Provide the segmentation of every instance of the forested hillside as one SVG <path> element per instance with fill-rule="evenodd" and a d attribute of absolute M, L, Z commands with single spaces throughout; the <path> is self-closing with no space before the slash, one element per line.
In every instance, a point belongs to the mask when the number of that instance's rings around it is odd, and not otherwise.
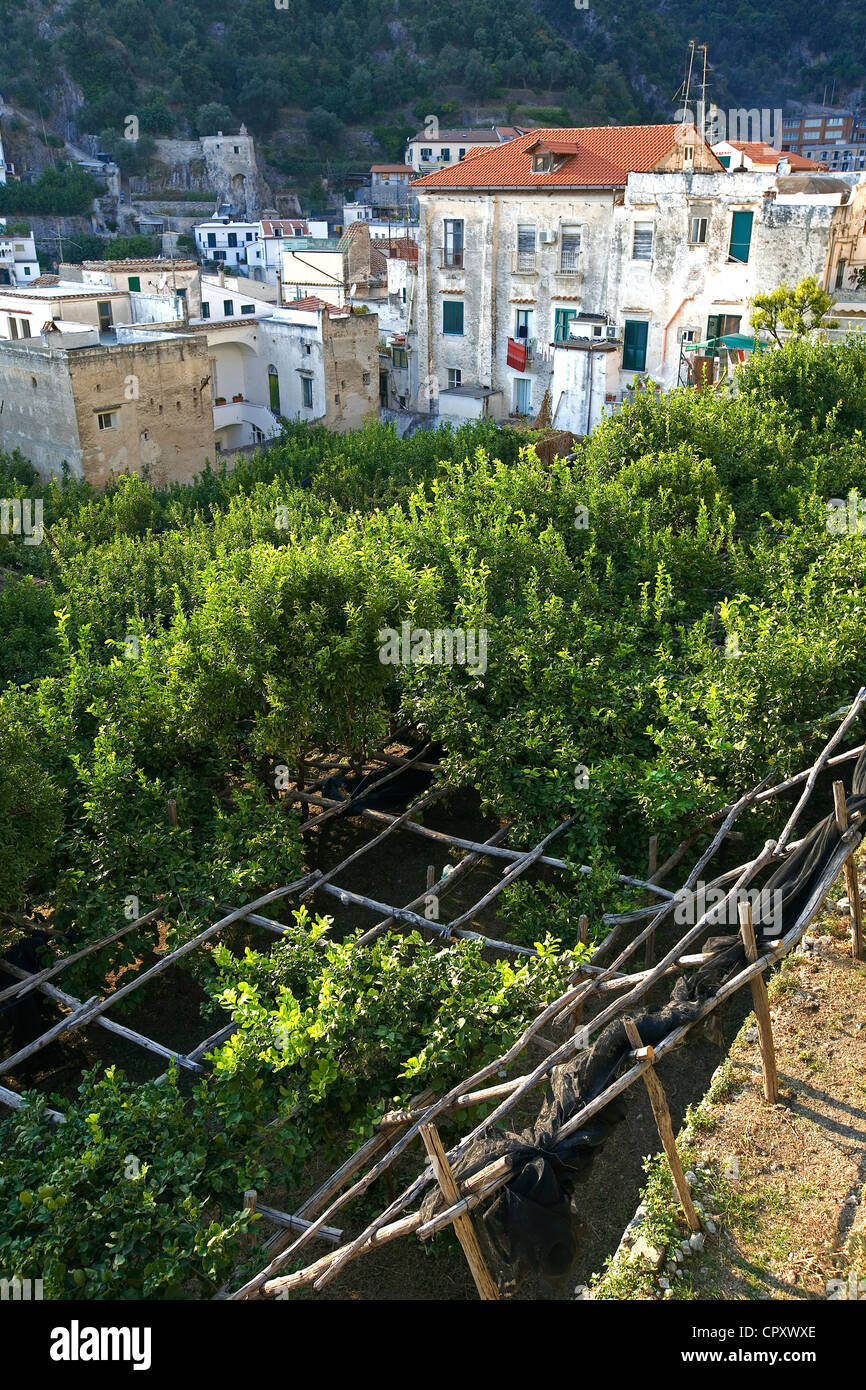
<path fill-rule="evenodd" d="M 125 115 L 136 112 L 146 134 L 194 133 L 200 107 L 216 102 L 260 136 L 272 137 L 284 124 L 285 112 L 328 111 L 335 119 L 324 142 L 332 154 L 339 150 L 345 127 L 375 127 L 398 146 L 405 127 L 430 111 L 452 119 L 484 102 L 516 110 L 525 102 L 563 108 L 563 124 L 623 122 L 669 117 L 683 73 L 689 37 L 710 44 L 711 97 L 721 105 L 774 106 L 791 99 L 820 99 L 835 78 L 837 101 L 863 85 L 866 68 L 866 16 L 855 0 L 807 5 L 801 0 L 770 0 L 762 7 L 705 8 L 698 18 L 687 0 L 649 0 L 638 9 L 622 0 L 576 9 L 571 0 L 475 0 L 431 6 L 418 0 L 289 0 L 286 9 L 264 0 L 102 0 L 1 0 L 0 11 L 4 42 L 0 54 L 0 94 L 47 117 L 62 106 L 65 116 L 75 107 L 69 80 L 85 99 L 76 117 L 81 132 L 120 131 Z"/>

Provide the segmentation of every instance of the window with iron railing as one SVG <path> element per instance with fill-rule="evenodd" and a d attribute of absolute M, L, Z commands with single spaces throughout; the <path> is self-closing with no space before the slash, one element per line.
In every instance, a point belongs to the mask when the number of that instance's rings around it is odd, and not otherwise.
<path fill-rule="evenodd" d="M 559 271 L 564 274 L 575 274 L 579 269 L 580 247 L 580 230 L 576 228 L 563 228 L 562 233 Z"/>

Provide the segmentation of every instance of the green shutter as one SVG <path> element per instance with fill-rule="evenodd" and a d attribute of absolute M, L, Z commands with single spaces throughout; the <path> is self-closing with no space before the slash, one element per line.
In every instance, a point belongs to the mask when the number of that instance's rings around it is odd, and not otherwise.
<path fill-rule="evenodd" d="M 443 303 L 443 334 L 463 335 L 463 317 L 464 306 L 462 301 L 445 301 Z"/>
<path fill-rule="evenodd" d="M 717 314 L 713 315 L 709 315 L 707 322 L 706 339 L 708 342 L 720 336 L 720 326 L 721 316 Z"/>
<path fill-rule="evenodd" d="M 140 292 L 141 288 L 140 277 L 136 276 L 130 276 L 128 279 L 128 289 L 132 292 Z"/>
<path fill-rule="evenodd" d="M 732 215 L 731 237 L 729 251 L 729 259 L 745 263 L 748 259 L 754 214 L 750 211 L 736 211 Z"/>
<path fill-rule="evenodd" d="M 626 320 L 624 327 L 624 339 L 622 364 L 623 370 L 643 371 L 645 367 L 648 335 L 648 322 Z"/>
<path fill-rule="evenodd" d="M 555 311 L 554 334 L 554 342 L 556 343 L 568 341 L 569 336 L 569 324 L 572 319 L 576 318 L 577 312 L 575 309 L 569 309 L 557 308 Z"/>
<path fill-rule="evenodd" d="M 722 165 L 725 169 L 729 169 L 731 161 L 732 155 L 719 155 L 717 157 Z"/>

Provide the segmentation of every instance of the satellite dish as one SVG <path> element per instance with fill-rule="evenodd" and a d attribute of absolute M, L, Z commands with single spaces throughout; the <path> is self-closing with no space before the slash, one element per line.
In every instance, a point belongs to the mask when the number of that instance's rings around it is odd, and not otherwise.
<path fill-rule="evenodd" d="M 167 274 L 164 273 L 160 278 L 157 286 L 158 292 L 161 292 L 165 287 L 167 283 Z"/>
<path fill-rule="evenodd" d="M 356 295 L 357 287 L 357 283 L 353 283 L 350 288 L 350 297 L 354 297 Z"/>

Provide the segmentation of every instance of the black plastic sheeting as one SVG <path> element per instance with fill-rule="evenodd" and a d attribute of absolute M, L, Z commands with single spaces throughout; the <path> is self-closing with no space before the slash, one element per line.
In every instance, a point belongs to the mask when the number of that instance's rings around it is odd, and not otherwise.
<path fill-rule="evenodd" d="M 552 1072 L 541 1109 L 533 1127 L 519 1134 L 496 1128 L 473 1143 L 453 1166 L 458 1182 L 508 1153 L 516 1173 L 483 1210 L 482 1231 L 486 1257 L 502 1292 L 513 1296 L 530 1280 L 556 1287 L 570 1274 L 578 1253 L 580 1222 L 574 1199 L 576 1185 L 588 1178 L 595 1157 L 626 1112 L 625 1095 L 614 1098 L 578 1131 L 556 1145 L 552 1136 L 613 1081 L 632 1050 L 621 1020 L 616 1019 L 603 1029 L 590 1047 Z M 840 838 L 833 813 L 816 824 L 794 851 L 764 883 L 761 890 L 774 895 L 772 921 L 762 935 L 784 936 L 794 925 L 826 871 Z M 644 1044 L 657 1045 L 675 1028 L 694 1021 L 704 1003 L 747 964 L 741 941 L 708 942 L 707 962 L 677 980 L 668 1003 L 656 1010 L 633 1015 Z M 853 794 L 847 800 L 849 817 L 856 811 L 866 812 L 866 750 L 856 762 L 852 780 Z M 426 1221 L 444 1206 L 438 1189 L 430 1193 L 421 1208 Z M 737 914 L 726 909 L 726 921 Z"/>

